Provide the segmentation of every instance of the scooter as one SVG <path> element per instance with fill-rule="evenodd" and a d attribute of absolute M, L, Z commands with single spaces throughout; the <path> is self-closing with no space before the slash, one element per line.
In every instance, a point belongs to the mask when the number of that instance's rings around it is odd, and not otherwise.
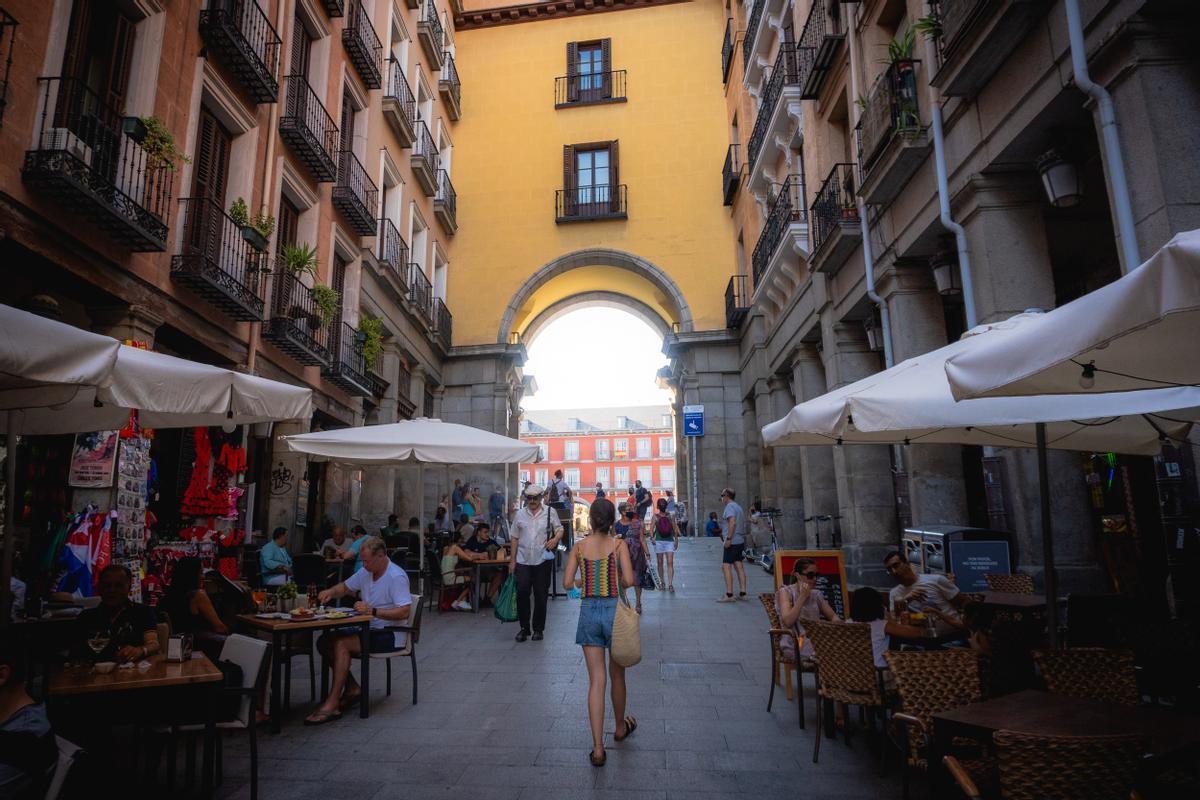
<path fill-rule="evenodd" d="M 770 545 L 768 549 L 758 554 L 753 562 L 760 566 L 769 574 L 773 574 L 774 568 L 774 554 L 778 546 L 777 533 L 774 520 L 782 515 L 782 512 L 776 509 L 765 509 L 760 513 L 764 520 L 770 535 Z"/>
<path fill-rule="evenodd" d="M 816 522 L 816 534 L 815 549 L 820 549 L 822 546 L 821 536 L 822 528 L 822 523 L 827 522 L 830 524 L 828 546 L 833 547 L 840 547 L 841 543 L 834 521 L 842 519 L 841 515 L 815 515 L 805 518 L 804 523 Z"/>

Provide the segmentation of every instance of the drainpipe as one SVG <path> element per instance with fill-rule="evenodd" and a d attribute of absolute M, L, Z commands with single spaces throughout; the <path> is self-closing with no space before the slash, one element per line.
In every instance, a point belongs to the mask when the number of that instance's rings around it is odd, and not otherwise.
<path fill-rule="evenodd" d="M 1111 192 L 1121 246 L 1122 272 L 1127 273 L 1141 264 L 1137 245 L 1131 201 L 1120 144 L 1113 101 L 1108 91 L 1091 79 L 1088 69 L 1082 21 L 1078 0 L 1064 0 L 1068 25 L 1071 57 L 1076 86 L 1096 102 L 1099 113 L 1103 145 L 1108 168 Z"/>
<path fill-rule="evenodd" d="M 961 278 L 967 329 L 972 329 L 978 325 L 973 286 L 973 275 L 964 227 L 952 218 L 946 166 L 942 111 L 940 91 L 935 87 L 927 85 L 931 113 L 935 167 L 939 206 L 939 220 L 944 229 L 954 234 L 957 247 L 959 269 Z M 932 38 L 926 38 L 926 64 L 933 65 L 937 60 L 936 43 Z M 933 13 L 927 2 L 924 12 L 927 17 Z"/>

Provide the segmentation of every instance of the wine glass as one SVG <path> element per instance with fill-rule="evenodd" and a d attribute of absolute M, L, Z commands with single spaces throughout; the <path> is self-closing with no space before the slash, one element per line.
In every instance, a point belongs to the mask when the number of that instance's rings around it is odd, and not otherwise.
<path fill-rule="evenodd" d="M 111 638 L 110 633 L 106 630 L 97 630 L 92 633 L 87 640 L 87 644 L 94 654 L 97 659 L 100 655 L 108 646 Z"/>

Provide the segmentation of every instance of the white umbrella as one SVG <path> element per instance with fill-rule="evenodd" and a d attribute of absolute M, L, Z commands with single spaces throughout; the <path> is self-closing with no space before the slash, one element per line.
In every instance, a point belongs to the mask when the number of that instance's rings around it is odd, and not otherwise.
<path fill-rule="evenodd" d="M 116 360 L 120 343 L 114 339 L 50 320 L 6 305 L 0 305 L 0 409 L 16 409 L 63 403 L 71 399 L 79 386 L 99 386 L 106 382 Z"/>
<path fill-rule="evenodd" d="M 468 426 L 429 418 L 419 418 L 395 423 L 322 431 L 283 437 L 289 450 L 306 454 L 314 460 L 361 465 L 380 465 L 414 463 L 418 465 L 418 516 L 424 525 L 424 464 L 467 464 L 532 463 L 540 460 L 540 449 L 535 445 Z M 424 568 L 425 547 L 421 546 L 420 561 L 422 573 Z M 417 532 L 423 543 L 423 531 Z"/>
<path fill-rule="evenodd" d="M 1159 453 L 1162 437 L 1185 438 L 1192 422 L 1200 418 L 1200 388 L 1184 387 L 1093 395 L 993 398 L 954 402 L 946 375 L 946 359 L 998 344 L 1038 321 L 1040 315 L 1022 314 L 1000 325 L 980 326 L 957 342 L 906 361 L 793 408 L 787 416 L 762 428 L 766 445 L 945 443 L 1037 447 L 1041 502 L 1045 580 L 1050 638 L 1055 639 L 1057 616 L 1046 458 L 1046 448 L 1109 451 L 1136 454 Z"/>
<path fill-rule="evenodd" d="M 946 361 L 946 369 L 954 399 L 1027 395 L 1101 393 L 1200 384 L 1200 230 L 1178 234 L 1146 262 L 1123 277 L 1054 310 L 989 345 L 960 353 Z"/>

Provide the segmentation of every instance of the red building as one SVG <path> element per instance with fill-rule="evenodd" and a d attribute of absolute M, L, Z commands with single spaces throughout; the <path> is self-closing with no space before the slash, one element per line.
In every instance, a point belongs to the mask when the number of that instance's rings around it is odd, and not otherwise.
<path fill-rule="evenodd" d="M 670 407 L 664 405 L 621 408 L 567 409 L 524 412 L 520 430 L 520 440 L 538 444 L 542 451 L 542 460 L 536 464 L 520 464 L 519 479 L 546 486 L 556 470 L 562 469 L 565 481 L 576 491 L 577 498 L 590 502 L 595 499 L 596 482 L 602 484 L 610 499 L 617 501 L 624 499 L 636 480 L 652 491 L 656 499 L 668 489 L 676 489 L 675 438 Z"/>

